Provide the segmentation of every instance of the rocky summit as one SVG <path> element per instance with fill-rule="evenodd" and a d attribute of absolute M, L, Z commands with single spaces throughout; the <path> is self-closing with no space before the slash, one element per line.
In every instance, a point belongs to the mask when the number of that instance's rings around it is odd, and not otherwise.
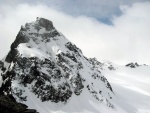
<path fill-rule="evenodd" d="M 31 109 L 35 109 L 41 113 L 52 113 L 57 111 L 57 113 L 71 113 L 75 112 L 92 113 L 100 113 L 103 109 L 107 109 L 112 112 L 110 113 L 117 112 L 117 109 L 121 109 L 114 103 L 117 99 L 109 82 L 101 72 L 101 63 L 94 59 L 89 59 L 84 56 L 81 51 L 76 45 L 72 43 L 61 33 L 55 29 L 52 22 L 46 19 L 42 18 L 37 18 L 36 21 L 30 23 L 26 23 L 25 26 L 22 26 L 14 41 L 11 46 L 10 50 L 8 54 L 4 59 L 0 61 L 0 74 L 2 79 L 2 83 L 0 85 L 0 92 L 2 96 L 9 96 L 13 97 L 16 102 L 25 104 Z M 111 64 L 110 66 L 110 70 L 115 70 Z M 25 105 L 22 109 L 26 109 Z M 9 101 L 11 99 L 6 99 Z"/>

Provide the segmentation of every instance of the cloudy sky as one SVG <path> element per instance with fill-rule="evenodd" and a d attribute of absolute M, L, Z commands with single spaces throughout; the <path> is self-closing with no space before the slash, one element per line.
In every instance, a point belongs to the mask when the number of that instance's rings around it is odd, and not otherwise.
<path fill-rule="evenodd" d="M 99 60 L 108 60 L 118 64 L 125 64 L 129 62 L 136 62 L 150 64 L 150 0 L 33 0 L 4 0 L 0 0 L 0 57 L 1 59 L 6 55 L 9 50 L 11 44 L 14 40 L 21 26 L 28 22 L 34 21 L 38 17 L 43 17 L 48 19 L 52 21 L 56 29 L 64 34 L 67 38 L 78 46 L 83 52 L 85 56 L 90 57 L 95 57 Z"/>

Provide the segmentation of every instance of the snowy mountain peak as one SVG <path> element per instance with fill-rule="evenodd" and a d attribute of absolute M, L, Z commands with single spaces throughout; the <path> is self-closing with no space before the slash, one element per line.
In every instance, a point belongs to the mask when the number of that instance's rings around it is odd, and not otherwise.
<path fill-rule="evenodd" d="M 54 28 L 52 22 L 46 19 L 42 18 L 38 18 L 35 22 L 25 24 L 25 26 L 21 28 L 14 42 L 12 43 L 10 51 L 6 57 L 5 61 L 1 61 L 0 70 L 1 68 L 0 74 L 3 80 L 0 91 L 6 95 L 11 94 L 18 101 L 27 104 L 31 108 L 33 108 L 42 113 L 45 112 L 45 113 L 58 111 L 62 108 L 60 113 L 73 113 L 73 111 L 80 110 L 84 109 L 86 113 L 88 108 L 90 113 L 92 112 L 96 113 L 103 112 L 101 109 L 109 108 L 108 111 L 111 110 L 112 113 L 118 109 L 121 109 L 114 103 L 117 99 L 110 84 L 106 78 L 101 73 L 101 69 L 99 68 L 100 62 L 98 62 L 94 59 L 88 59 L 83 55 L 81 50 L 68 40 L 60 33 Z M 94 106 L 102 106 L 100 109 L 96 107 Z M 71 108 L 71 111 L 67 110 Z"/>
<path fill-rule="evenodd" d="M 49 20 L 42 18 L 37 17 L 36 21 L 35 21 L 31 23 L 26 23 L 24 27 L 22 25 L 22 30 L 32 31 L 33 33 L 34 30 L 38 32 L 39 31 L 42 29 L 45 29 L 47 31 L 51 31 L 49 30 L 55 29 L 52 22 Z"/>
<path fill-rule="evenodd" d="M 42 18 L 37 18 L 36 21 L 35 21 L 31 23 L 26 23 L 25 26 L 22 26 L 15 40 L 12 44 L 11 46 L 11 50 L 7 56 L 5 60 L 10 63 L 11 62 L 12 62 L 14 58 L 17 54 L 18 53 L 22 54 L 25 53 L 29 56 L 36 56 L 37 54 L 41 56 L 42 57 L 48 57 L 48 53 L 51 53 L 49 52 L 53 51 L 55 55 L 57 50 L 58 53 L 59 51 L 59 47 L 64 45 L 67 42 L 65 41 L 69 42 L 68 41 L 67 39 L 63 41 L 64 40 L 60 38 L 66 38 L 62 36 L 62 34 L 57 31 L 53 26 L 52 22 L 46 19 Z M 41 55 L 37 53 L 41 53 L 43 50 L 43 53 Z M 51 43 L 51 44 L 49 43 L 50 41 Z M 34 50 L 34 51 L 31 50 L 35 49 Z M 50 49 L 52 48 L 53 50 Z M 46 53 L 47 55 L 45 55 Z M 56 41 L 57 40 L 59 41 Z M 18 52 L 19 51 L 21 52 Z"/>
<path fill-rule="evenodd" d="M 48 38 L 53 37 L 57 35 L 60 35 L 53 26 L 53 23 L 52 22 L 48 20 L 43 18 L 39 18 L 37 17 L 36 21 L 35 21 L 31 23 L 26 23 L 25 26 L 22 26 L 17 36 L 15 41 L 14 42 L 11 47 L 12 49 L 17 47 L 20 43 L 24 43 L 28 42 L 32 39 L 34 41 L 36 41 L 40 39 L 40 38 L 45 39 L 49 40 L 48 39 Z M 40 41 L 42 41 L 41 39 Z"/>
<path fill-rule="evenodd" d="M 53 24 L 52 22 L 46 19 L 37 17 L 35 24 L 37 24 L 37 26 L 42 27 L 44 27 L 47 31 L 51 31 L 49 30 L 54 29 Z"/>

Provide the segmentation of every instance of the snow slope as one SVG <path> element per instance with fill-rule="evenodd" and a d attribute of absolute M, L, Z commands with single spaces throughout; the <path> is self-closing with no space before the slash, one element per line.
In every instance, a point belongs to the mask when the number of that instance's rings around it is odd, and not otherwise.
<path fill-rule="evenodd" d="M 113 88 L 115 93 L 120 101 L 121 99 L 123 103 L 120 103 L 120 107 L 121 106 L 129 113 L 150 113 L 150 76 L 150 66 L 142 65 L 135 68 L 127 67 L 123 65 L 119 65 L 111 64 L 115 67 L 117 67 L 117 69 L 112 71 L 107 69 L 101 71 L 106 77 L 111 84 Z"/>

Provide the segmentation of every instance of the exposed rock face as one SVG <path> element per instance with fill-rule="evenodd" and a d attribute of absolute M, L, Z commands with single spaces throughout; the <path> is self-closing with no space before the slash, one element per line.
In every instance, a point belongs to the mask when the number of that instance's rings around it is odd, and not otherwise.
<path fill-rule="evenodd" d="M 8 96 L 2 95 L 0 93 L 0 113 L 38 113 L 36 110 L 32 109 L 26 109 L 28 108 L 25 104 L 19 103 L 18 104 L 12 96 Z"/>
<path fill-rule="evenodd" d="M 36 96 L 40 101 L 44 102 L 61 103 L 59 102 L 66 103 L 73 95 L 80 96 L 83 92 L 87 90 L 90 95 L 99 102 L 103 103 L 112 108 L 115 106 L 111 102 L 111 100 L 114 95 L 113 90 L 111 86 L 107 80 L 101 73 L 98 66 L 102 65 L 99 61 L 95 64 L 96 61 L 92 59 L 87 59 L 82 53 L 82 51 L 73 44 L 54 28 L 52 22 L 43 18 L 37 18 L 36 22 L 29 23 L 22 27 L 17 36 L 15 41 L 12 43 L 10 52 L 8 54 L 5 60 L 0 62 L 0 69 L 1 69 L 0 73 L 3 79 L 3 83 L 0 89 L 3 95 L 13 95 L 17 101 L 23 102 L 28 101 L 32 101 L 28 97 L 28 93 Z M 112 67 L 109 69 L 113 69 Z"/>
<path fill-rule="evenodd" d="M 36 22 L 37 21 L 36 27 L 43 27 L 48 31 L 54 29 L 53 24 L 52 22 L 46 19 L 42 18 L 37 18 Z"/>
<path fill-rule="evenodd" d="M 137 63 L 130 63 L 125 66 L 128 67 L 135 68 L 141 66 Z"/>
<path fill-rule="evenodd" d="M 113 66 L 112 62 L 108 61 L 106 61 L 100 62 L 96 60 L 98 59 L 94 58 L 89 58 L 88 60 L 93 66 L 93 68 L 95 68 L 103 70 L 107 69 L 112 70 L 112 71 L 117 69 L 117 68 Z"/>

